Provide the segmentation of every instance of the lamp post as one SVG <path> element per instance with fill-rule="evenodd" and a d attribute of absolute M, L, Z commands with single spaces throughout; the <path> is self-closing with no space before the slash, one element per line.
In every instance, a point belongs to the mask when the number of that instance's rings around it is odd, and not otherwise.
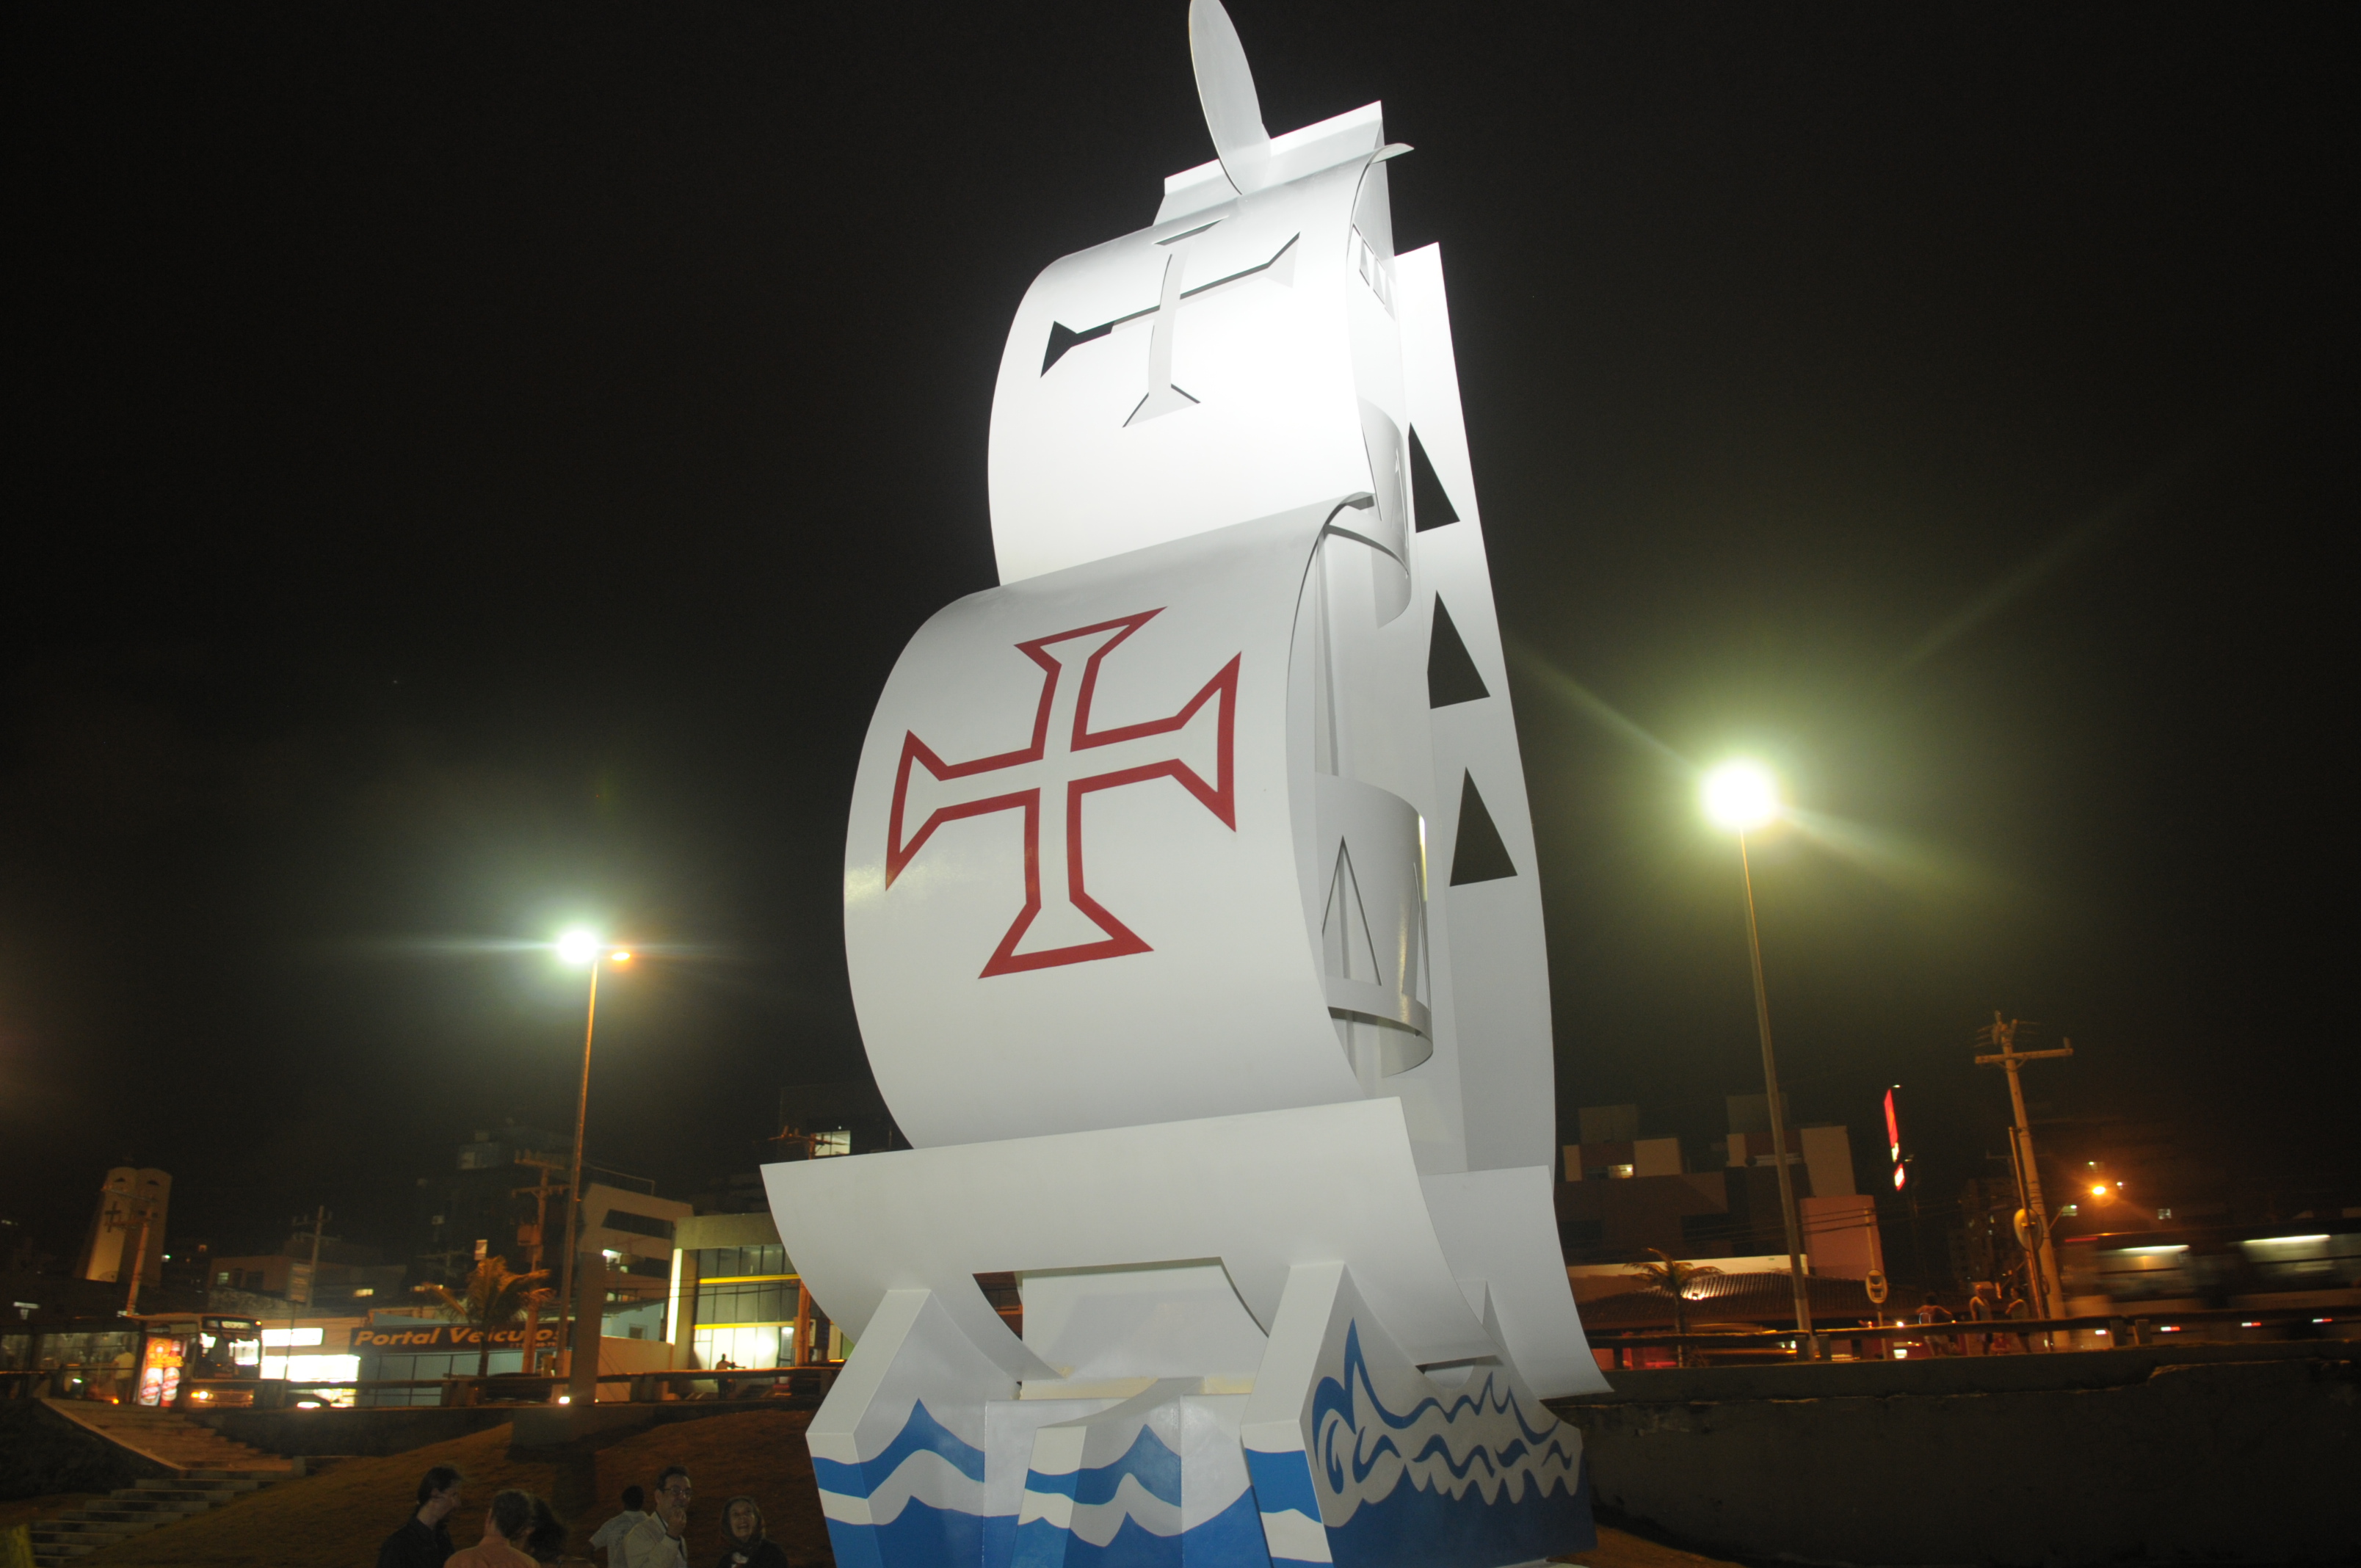
<path fill-rule="evenodd" d="M 1797 1209 L 1786 1146 L 1784 1109 L 1778 1084 L 1747 849 L 1747 834 L 1776 821 L 1783 810 L 1776 784 L 1765 770 L 1748 762 L 1730 762 L 1713 771 L 1704 780 L 1703 805 L 1709 819 L 1736 835 L 1740 855 L 1749 951 L 1769 1114 L 1788 1256 L 1795 1321 L 1803 1354 L 1809 1357 L 1812 1325 L 1806 1281 L 1803 1270 Z"/>
<path fill-rule="evenodd" d="M 580 1211 L 583 1158 L 598 983 L 601 964 L 627 962 L 631 955 L 620 948 L 608 952 L 593 933 L 578 929 L 566 932 L 555 944 L 559 958 L 570 964 L 588 964 L 589 970 L 588 994 L 584 1047 L 577 1100 L 577 1113 L 567 1195 L 560 1299 L 561 1310 L 577 1310 L 572 1300 L 577 1221 Z M 526 1365 L 533 1364 L 537 1347 L 528 1345 Z"/>

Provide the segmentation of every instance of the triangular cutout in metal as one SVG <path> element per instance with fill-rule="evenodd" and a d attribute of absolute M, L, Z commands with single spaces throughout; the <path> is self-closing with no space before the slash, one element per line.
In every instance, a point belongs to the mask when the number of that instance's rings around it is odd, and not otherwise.
<path fill-rule="evenodd" d="M 1470 773 L 1465 773 L 1449 885 L 1455 886 L 1517 876 L 1517 870 Z"/>
<path fill-rule="evenodd" d="M 1431 709 L 1487 698 L 1490 694 L 1439 594 L 1434 602 L 1427 674 Z"/>
<path fill-rule="evenodd" d="M 1410 432 L 1410 444 L 1414 526 L 1416 532 L 1423 532 L 1460 521 L 1438 477 L 1413 424 Z"/>
<path fill-rule="evenodd" d="M 1374 939 L 1350 858 L 1349 845 L 1341 841 L 1332 883 L 1323 916 L 1323 945 L 1330 970 L 1340 978 L 1385 983 L 1375 954 Z M 1367 963 L 1366 971 L 1356 972 L 1356 956 Z"/>
<path fill-rule="evenodd" d="M 1066 327 L 1062 323 L 1053 322 L 1045 352 L 1041 371 L 1043 376 L 1072 347 L 1108 334 L 1116 323 L 1113 322 L 1079 331 Z"/>

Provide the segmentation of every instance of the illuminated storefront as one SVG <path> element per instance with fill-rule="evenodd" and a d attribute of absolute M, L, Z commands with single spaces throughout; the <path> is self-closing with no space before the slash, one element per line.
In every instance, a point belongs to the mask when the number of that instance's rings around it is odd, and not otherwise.
<path fill-rule="evenodd" d="M 697 1367 L 758 1367 L 796 1365 L 795 1345 L 801 1294 L 799 1278 L 790 1272 L 785 1246 L 774 1245 L 698 1249 L 691 1255 L 697 1277 L 692 1349 Z"/>
<path fill-rule="evenodd" d="M 428 1380 L 476 1376 L 484 1365 L 483 1345 L 488 1336 L 491 1345 L 488 1371 L 494 1375 L 522 1372 L 522 1324 L 487 1332 L 470 1326 L 387 1314 L 350 1332 L 349 1356 L 322 1358 L 354 1362 L 360 1380 Z M 365 1389 L 360 1403 L 375 1406 L 438 1405 L 444 1397 L 439 1387 Z M 537 1343 L 545 1353 L 560 1344 L 562 1324 L 545 1319 L 538 1325 Z"/>

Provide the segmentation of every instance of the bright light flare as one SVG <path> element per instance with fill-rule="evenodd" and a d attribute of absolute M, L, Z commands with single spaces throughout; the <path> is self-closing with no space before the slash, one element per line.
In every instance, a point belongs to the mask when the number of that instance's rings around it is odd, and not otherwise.
<path fill-rule="evenodd" d="M 593 960 L 601 945 L 595 934 L 584 929 L 577 928 L 562 933 L 555 944 L 555 950 L 562 960 L 572 965 L 585 964 Z"/>
<path fill-rule="evenodd" d="M 609 955 L 609 962 L 626 962 L 630 960 L 632 953 L 626 949 L 616 949 Z"/>
<path fill-rule="evenodd" d="M 1759 764 L 1742 761 L 1725 763 L 1706 774 L 1700 796 L 1708 819 L 1723 828 L 1741 833 L 1752 831 L 1779 818 L 1784 810 L 1775 779 Z"/>

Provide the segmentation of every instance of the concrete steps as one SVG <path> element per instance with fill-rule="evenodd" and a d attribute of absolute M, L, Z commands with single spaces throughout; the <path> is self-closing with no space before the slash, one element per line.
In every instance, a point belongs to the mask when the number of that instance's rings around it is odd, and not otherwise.
<path fill-rule="evenodd" d="M 172 1411 L 80 1400 L 47 1400 L 50 1409 L 126 1450 L 172 1469 L 274 1470 L 291 1473 L 291 1462 L 224 1437 Z"/>
<path fill-rule="evenodd" d="M 166 1475 L 147 1477 L 62 1515 L 35 1522 L 30 1528 L 34 1563 L 51 1568 L 192 1515 L 203 1513 L 271 1484 L 305 1473 L 302 1464 L 226 1439 L 172 1412 L 77 1401 L 47 1401 L 59 1414 L 126 1450 L 169 1470 Z"/>
<path fill-rule="evenodd" d="M 173 1477 L 147 1479 L 59 1517 L 36 1522 L 30 1529 L 35 1563 L 47 1567 L 63 1563 L 187 1517 L 207 1511 L 290 1475 L 290 1468 L 257 1472 L 203 1471 Z"/>

